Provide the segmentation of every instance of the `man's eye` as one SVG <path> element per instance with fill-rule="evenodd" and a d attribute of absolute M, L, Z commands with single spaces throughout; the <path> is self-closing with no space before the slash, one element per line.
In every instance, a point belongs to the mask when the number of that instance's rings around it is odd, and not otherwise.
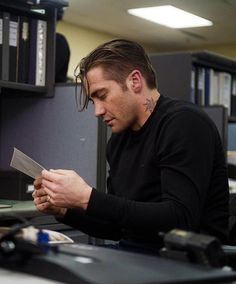
<path fill-rule="evenodd" d="M 106 98 L 106 94 L 103 94 L 98 97 L 100 100 L 104 100 Z"/>

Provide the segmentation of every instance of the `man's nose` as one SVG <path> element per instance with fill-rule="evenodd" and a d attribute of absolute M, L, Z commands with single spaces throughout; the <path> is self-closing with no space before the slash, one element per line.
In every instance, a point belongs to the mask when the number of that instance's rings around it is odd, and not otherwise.
<path fill-rule="evenodd" d="M 95 107 L 95 116 L 97 117 L 101 116 L 105 114 L 105 108 L 101 102 L 96 102 L 94 103 Z"/>

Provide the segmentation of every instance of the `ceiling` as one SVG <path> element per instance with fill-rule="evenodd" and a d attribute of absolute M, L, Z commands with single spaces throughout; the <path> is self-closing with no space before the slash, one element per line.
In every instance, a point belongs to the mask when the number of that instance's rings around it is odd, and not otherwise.
<path fill-rule="evenodd" d="M 211 45 L 232 44 L 236 44 L 236 0 L 69 0 L 69 6 L 66 11 L 64 17 L 65 21 L 87 28 L 110 34 L 115 37 L 126 38 L 137 41 L 148 46 L 157 48 L 160 50 L 173 50 L 202 47 Z M 174 29 L 162 26 L 128 14 L 126 10 L 130 8 L 147 7 L 161 5 L 166 5 L 170 4 L 174 6 L 203 17 L 209 20 L 213 21 L 214 25 L 209 27 Z"/>

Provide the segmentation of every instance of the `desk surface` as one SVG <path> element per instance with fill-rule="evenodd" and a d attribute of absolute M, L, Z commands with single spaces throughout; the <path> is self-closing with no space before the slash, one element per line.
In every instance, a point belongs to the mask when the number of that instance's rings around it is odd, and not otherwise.
<path fill-rule="evenodd" d="M 12 214 L 16 214 L 26 218 L 29 217 L 33 217 L 42 215 L 41 213 L 37 211 L 32 201 L 28 201 L 10 200 L 1 200 L 0 198 L 0 204 L 12 205 L 8 208 L 0 208 L 0 217 L 3 216 L 7 216 L 9 213 L 9 217 Z"/>

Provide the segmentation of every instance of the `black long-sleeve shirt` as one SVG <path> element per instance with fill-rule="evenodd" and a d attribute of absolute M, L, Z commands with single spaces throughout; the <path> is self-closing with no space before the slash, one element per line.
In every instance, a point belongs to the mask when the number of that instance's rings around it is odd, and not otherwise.
<path fill-rule="evenodd" d="M 113 134 L 108 144 L 107 151 L 107 158 L 110 168 L 108 182 L 108 194 L 93 189 L 87 210 L 77 209 L 69 209 L 63 221 L 95 237 L 118 240 L 123 239 L 148 242 L 159 242 L 158 231 L 166 232 L 174 228 L 178 228 L 198 232 L 205 233 L 216 236 L 225 242 L 227 233 L 228 219 L 228 201 L 229 195 L 226 165 L 221 140 L 214 124 L 203 111 L 193 104 L 161 96 L 153 112 L 141 129 L 137 132 L 129 129 L 117 134 Z"/>

